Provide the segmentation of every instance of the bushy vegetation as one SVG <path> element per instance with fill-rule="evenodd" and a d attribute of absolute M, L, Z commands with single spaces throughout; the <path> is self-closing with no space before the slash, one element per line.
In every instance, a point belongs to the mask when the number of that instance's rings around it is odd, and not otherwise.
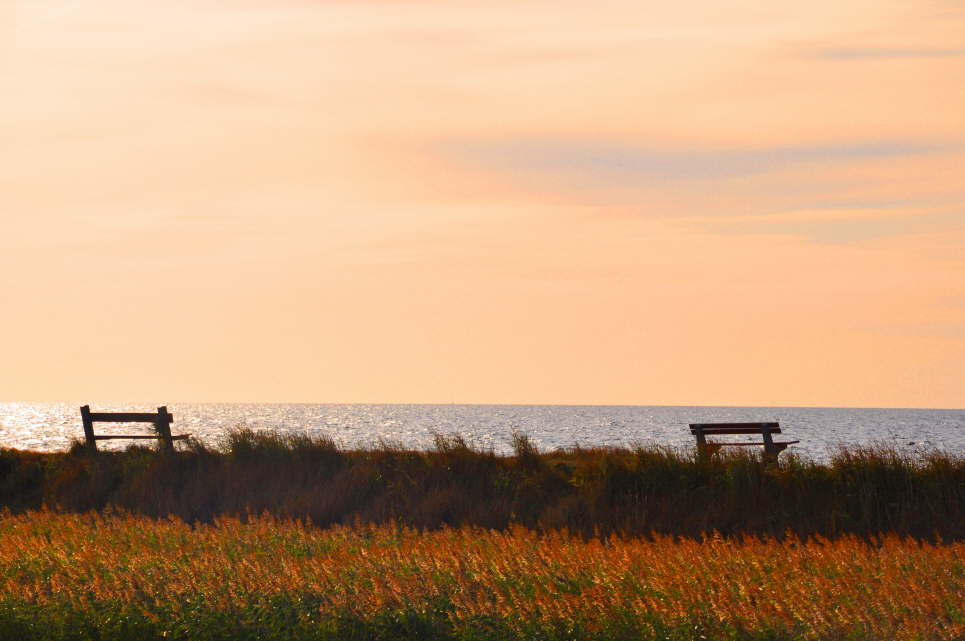
<path fill-rule="evenodd" d="M 238 429 L 217 449 L 194 443 L 169 456 L 141 447 L 91 456 L 81 446 L 63 454 L 0 450 L 0 505 L 15 512 L 47 506 L 64 511 L 100 510 L 111 506 L 156 518 L 174 515 L 189 522 L 210 522 L 220 515 L 272 514 L 284 518 L 304 518 L 319 526 L 359 523 L 401 523 L 420 528 L 470 525 L 501 530 L 515 524 L 542 531 L 562 528 L 582 536 L 673 534 L 694 537 L 714 530 L 726 536 L 748 534 L 782 537 L 788 529 L 800 536 L 854 534 L 867 537 L 882 533 L 950 541 L 965 540 L 965 457 L 937 452 L 912 455 L 881 447 L 841 451 L 826 465 L 783 454 L 778 464 L 763 462 L 757 453 L 739 453 L 702 459 L 690 451 L 650 448 L 578 448 L 540 453 L 523 434 L 516 437 L 513 457 L 473 449 L 459 438 L 439 436 L 431 451 L 413 451 L 388 445 L 367 450 L 342 450 L 329 440 Z"/>
<path fill-rule="evenodd" d="M 0 517 L 0 638 L 24 641 L 182 639 L 196 641 L 275 639 L 386 640 L 643 640 L 820 641 L 950 641 L 965 638 L 965 543 L 931 545 L 889 535 L 871 543 L 853 536 L 832 540 L 690 539 L 579 538 L 560 532 L 541 534 L 518 527 L 503 531 L 463 528 L 422 532 L 396 525 L 319 528 L 265 516 L 189 525 L 177 519 L 157 520 L 116 513 L 67 514 L 42 511 Z"/>

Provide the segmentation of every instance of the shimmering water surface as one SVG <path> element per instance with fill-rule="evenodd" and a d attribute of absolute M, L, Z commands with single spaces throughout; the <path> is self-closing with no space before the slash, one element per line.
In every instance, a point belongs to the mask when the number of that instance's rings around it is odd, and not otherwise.
<path fill-rule="evenodd" d="M 276 404 L 170 404 L 176 433 L 190 433 L 206 443 L 216 444 L 230 428 L 243 427 L 330 436 L 340 444 L 351 447 L 376 445 L 382 440 L 414 448 L 430 447 L 435 433 L 463 435 L 471 444 L 501 452 L 509 451 L 513 431 L 527 433 L 541 448 L 550 449 L 575 445 L 613 445 L 654 444 L 691 447 L 694 443 L 687 424 L 693 422 L 779 421 L 784 432 L 782 439 L 802 441 L 788 450 L 822 460 L 839 445 L 864 445 L 880 441 L 903 449 L 934 448 L 965 453 L 965 410 L 638 406 L 406 405 Z M 83 434 L 78 405 L 61 403 L 0 403 L 0 446 L 45 451 L 63 450 Z M 128 425 L 96 424 L 97 433 L 148 433 L 150 426 L 142 424 Z M 155 407 L 139 404 L 90 403 L 94 411 L 154 411 Z M 106 441 L 98 446 L 121 449 L 133 441 Z M 753 436 L 730 438 L 751 441 Z"/>

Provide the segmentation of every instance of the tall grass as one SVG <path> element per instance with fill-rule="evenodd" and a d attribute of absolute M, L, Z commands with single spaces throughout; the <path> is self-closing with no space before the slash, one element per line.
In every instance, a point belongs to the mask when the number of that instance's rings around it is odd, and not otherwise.
<path fill-rule="evenodd" d="M 727 536 L 747 533 L 780 537 L 789 529 L 801 536 L 873 535 L 884 532 L 949 541 L 965 539 L 965 457 L 937 452 L 910 455 L 883 447 L 842 450 L 826 465 L 784 454 L 778 464 L 766 464 L 754 453 L 737 453 L 702 461 L 691 452 L 659 448 L 576 448 L 540 453 L 523 434 L 515 437 L 515 455 L 501 456 L 471 448 L 459 437 L 439 436 L 430 451 L 413 451 L 389 444 L 367 450 L 341 450 L 331 440 L 240 430 L 231 433 L 217 449 L 195 443 L 168 457 L 143 447 L 89 456 L 82 448 L 52 455 L 0 449 L 0 505 L 15 511 L 48 506 L 68 511 L 84 511 L 114 506 L 146 515 L 209 522 L 218 516 L 268 512 L 280 517 L 305 518 L 318 525 L 399 522 L 422 528 L 470 525 L 501 529 L 515 523 L 539 530 L 564 529 L 585 536 L 618 532 L 627 535 L 671 534 L 695 537 L 714 530 Z"/>
<path fill-rule="evenodd" d="M 41 511 L 0 517 L 0 638 L 26 641 L 179 639 L 204 640 L 394 639 L 651 640 L 946 641 L 965 639 L 965 543 L 932 545 L 889 535 L 871 543 L 852 536 L 831 540 L 724 538 L 582 539 L 563 532 L 540 534 L 516 526 L 505 531 L 464 528 L 421 532 L 398 525 L 317 528 L 264 516 L 246 519 L 219 518 L 212 524 L 191 526 L 177 519 L 157 520 L 117 513 L 64 514 Z"/>

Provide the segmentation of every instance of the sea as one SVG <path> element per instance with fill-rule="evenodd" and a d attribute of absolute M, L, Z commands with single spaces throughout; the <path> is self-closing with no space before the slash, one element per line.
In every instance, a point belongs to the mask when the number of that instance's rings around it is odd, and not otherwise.
<path fill-rule="evenodd" d="M 385 443 L 416 449 L 431 448 L 436 435 L 459 435 L 476 447 L 501 453 L 510 452 L 513 433 L 526 434 L 542 451 L 577 446 L 668 446 L 674 448 L 693 448 L 694 442 L 687 424 L 701 422 L 779 422 L 783 431 L 778 440 L 799 440 L 786 451 L 818 461 L 827 461 L 840 448 L 883 444 L 910 453 L 933 450 L 965 454 L 965 409 L 910 409 L 763 407 L 544 405 L 290 404 L 173 404 L 166 406 L 174 416 L 173 433 L 188 434 L 209 445 L 218 446 L 232 429 L 242 428 L 329 437 L 345 448 L 370 448 Z M 63 451 L 83 436 L 78 404 L 0 402 L 0 447 L 44 451 Z M 90 403 L 94 412 L 130 411 L 155 412 L 156 406 L 133 403 Z M 149 433 L 149 425 L 96 424 L 98 434 Z M 133 441 L 99 441 L 99 449 L 124 448 Z M 737 442 L 755 440 L 754 436 L 727 437 Z"/>

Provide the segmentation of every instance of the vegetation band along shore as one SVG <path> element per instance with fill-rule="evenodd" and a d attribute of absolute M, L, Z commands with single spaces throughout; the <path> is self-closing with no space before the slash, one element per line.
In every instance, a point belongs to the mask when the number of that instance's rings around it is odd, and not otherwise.
<path fill-rule="evenodd" d="M 753 534 L 780 537 L 789 529 L 799 536 L 855 534 L 866 537 L 889 533 L 936 541 L 965 541 L 965 456 L 934 451 L 912 454 L 883 447 L 844 449 L 824 465 L 783 453 L 777 464 L 763 462 L 758 452 L 738 451 L 701 460 L 693 450 L 658 448 L 578 448 L 540 453 L 525 436 L 517 436 L 512 457 L 476 450 L 457 437 L 440 436 L 431 451 L 415 451 L 389 445 L 363 450 L 343 450 L 327 439 L 241 430 L 230 433 L 217 449 L 194 442 L 169 456 L 141 446 L 92 456 L 79 446 L 65 453 L 40 453 L 0 449 L 0 505 L 15 512 L 46 507 L 81 512 L 112 506 L 154 517 L 176 516 L 189 522 L 209 522 L 218 516 L 268 512 L 279 517 L 308 519 L 316 525 L 401 522 L 419 528 L 472 525 L 503 530 L 513 523 L 544 531 L 563 528 L 586 537 L 616 533 L 645 536 L 658 533 L 698 537 L 713 530 L 727 536 Z"/>
<path fill-rule="evenodd" d="M 965 638 L 965 543 L 933 545 L 891 535 L 871 542 L 849 536 L 833 540 L 786 537 L 782 540 L 656 537 L 652 540 L 609 538 L 580 539 L 563 532 L 537 533 L 517 526 L 500 532 L 469 527 L 422 532 L 396 525 L 321 528 L 265 516 L 192 525 L 175 518 L 160 520 L 118 513 L 65 514 L 41 511 L 0 517 L 0 638 L 21 640 L 260 639 L 505 639 L 582 640 L 661 639 L 950 641 Z"/>

